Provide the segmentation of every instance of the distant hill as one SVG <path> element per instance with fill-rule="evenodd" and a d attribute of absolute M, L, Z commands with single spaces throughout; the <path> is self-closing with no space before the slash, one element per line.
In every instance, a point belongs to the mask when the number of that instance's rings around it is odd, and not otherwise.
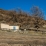
<path fill-rule="evenodd" d="M 31 16 L 28 14 L 24 12 L 11 11 L 4 10 L 0 9 L 0 22 L 2 22 L 6 23 L 10 25 L 19 25 L 21 27 L 34 27 L 36 25 L 34 23 L 36 22 L 36 18 L 32 16 Z M 38 18 L 39 23 L 39 27 L 42 27 L 42 25 L 46 24 L 46 20 L 44 20 L 40 18 Z"/>

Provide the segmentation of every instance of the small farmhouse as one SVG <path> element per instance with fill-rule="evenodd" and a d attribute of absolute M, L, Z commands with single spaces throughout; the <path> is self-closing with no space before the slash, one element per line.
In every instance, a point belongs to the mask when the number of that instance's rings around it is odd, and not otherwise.
<path fill-rule="evenodd" d="M 11 30 L 18 31 L 19 30 L 19 26 L 9 26 L 10 31 Z"/>
<path fill-rule="evenodd" d="M 19 26 L 12 25 L 12 26 L 4 23 L 0 23 L 0 29 L 3 30 L 7 30 L 18 31 L 19 30 Z"/>
<path fill-rule="evenodd" d="M 9 30 L 9 25 L 7 24 L 1 23 L 1 29 L 4 30 Z"/>

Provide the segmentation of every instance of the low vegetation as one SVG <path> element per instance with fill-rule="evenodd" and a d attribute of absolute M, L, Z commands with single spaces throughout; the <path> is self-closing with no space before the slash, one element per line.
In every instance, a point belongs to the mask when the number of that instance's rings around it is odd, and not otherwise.
<path fill-rule="evenodd" d="M 23 28 L 23 27 L 27 28 L 28 26 L 28 28 L 33 27 L 38 28 L 42 28 L 45 23 L 46 25 L 46 21 L 44 19 L 44 14 L 43 13 L 38 7 L 34 6 L 35 7 L 31 8 L 31 14 L 29 14 L 25 12 L 23 12 L 23 11 L 19 9 L 18 11 L 16 10 L 8 10 L 10 11 L 0 9 L 0 22 L 4 22 L 10 25 L 18 25 Z"/>
<path fill-rule="evenodd" d="M 44 24 L 45 26 L 46 24 L 46 20 L 44 20 L 44 16 L 43 12 L 37 7 L 35 6 L 31 8 L 31 11 L 29 15 L 28 13 L 21 11 L 23 10 L 18 9 L 18 11 L 16 10 L 11 10 L 7 11 L 7 10 L 0 9 L 0 23 L 6 23 L 10 25 L 19 25 L 21 30 L 23 28 L 24 29 L 28 29 L 32 27 L 34 28 L 38 28 L 36 29 L 38 30 L 31 30 L 29 31 L 30 30 L 23 31 L 25 30 L 21 31 L 22 30 L 14 32 L 13 32 L 9 30 L 10 31 L 6 30 L 8 31 L 1 30 L 3 31 L 0 30 L 0 46 L 46 46 L 46 32 L 40 32 L 38 29 L 41 28 L 42 29 Z"/>

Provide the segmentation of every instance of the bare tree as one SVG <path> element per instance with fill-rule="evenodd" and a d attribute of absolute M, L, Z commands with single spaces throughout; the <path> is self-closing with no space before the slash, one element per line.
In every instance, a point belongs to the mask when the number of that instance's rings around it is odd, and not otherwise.
<path fill-rule="evenodd" d="M 44 19 L 44 15 L 40 8 L 36 6 L 34 6 L 31 8 L 32 16 L 35 17 L 35 21 L 34 24 L 35 26 L 33 27 L 37 28 L 36 32 L 38 29 L 39 27 L 40 29 L 39 25 L 40 27 L 39 23 L 39 19 Z"/>
<path fill-rule="evenodd" d="M 42 11 L 39 7 L 35 6 L 34 5 L 31 9 L 32 14 L 34 17 L 38 17 L 44 19 L 44 15 Z"/>

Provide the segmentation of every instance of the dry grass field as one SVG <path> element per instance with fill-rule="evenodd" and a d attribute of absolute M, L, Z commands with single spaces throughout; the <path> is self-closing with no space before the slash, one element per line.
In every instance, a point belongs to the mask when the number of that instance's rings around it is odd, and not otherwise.
<path fill-rule="evenodd" d="M 10 32 L 4 31 L 0 31 L 0 46 L 46 46 L 46 34 L 42 34 L 42 32 L 29 31 L 26 31 L 22 33 L 23 32 Z"/>

